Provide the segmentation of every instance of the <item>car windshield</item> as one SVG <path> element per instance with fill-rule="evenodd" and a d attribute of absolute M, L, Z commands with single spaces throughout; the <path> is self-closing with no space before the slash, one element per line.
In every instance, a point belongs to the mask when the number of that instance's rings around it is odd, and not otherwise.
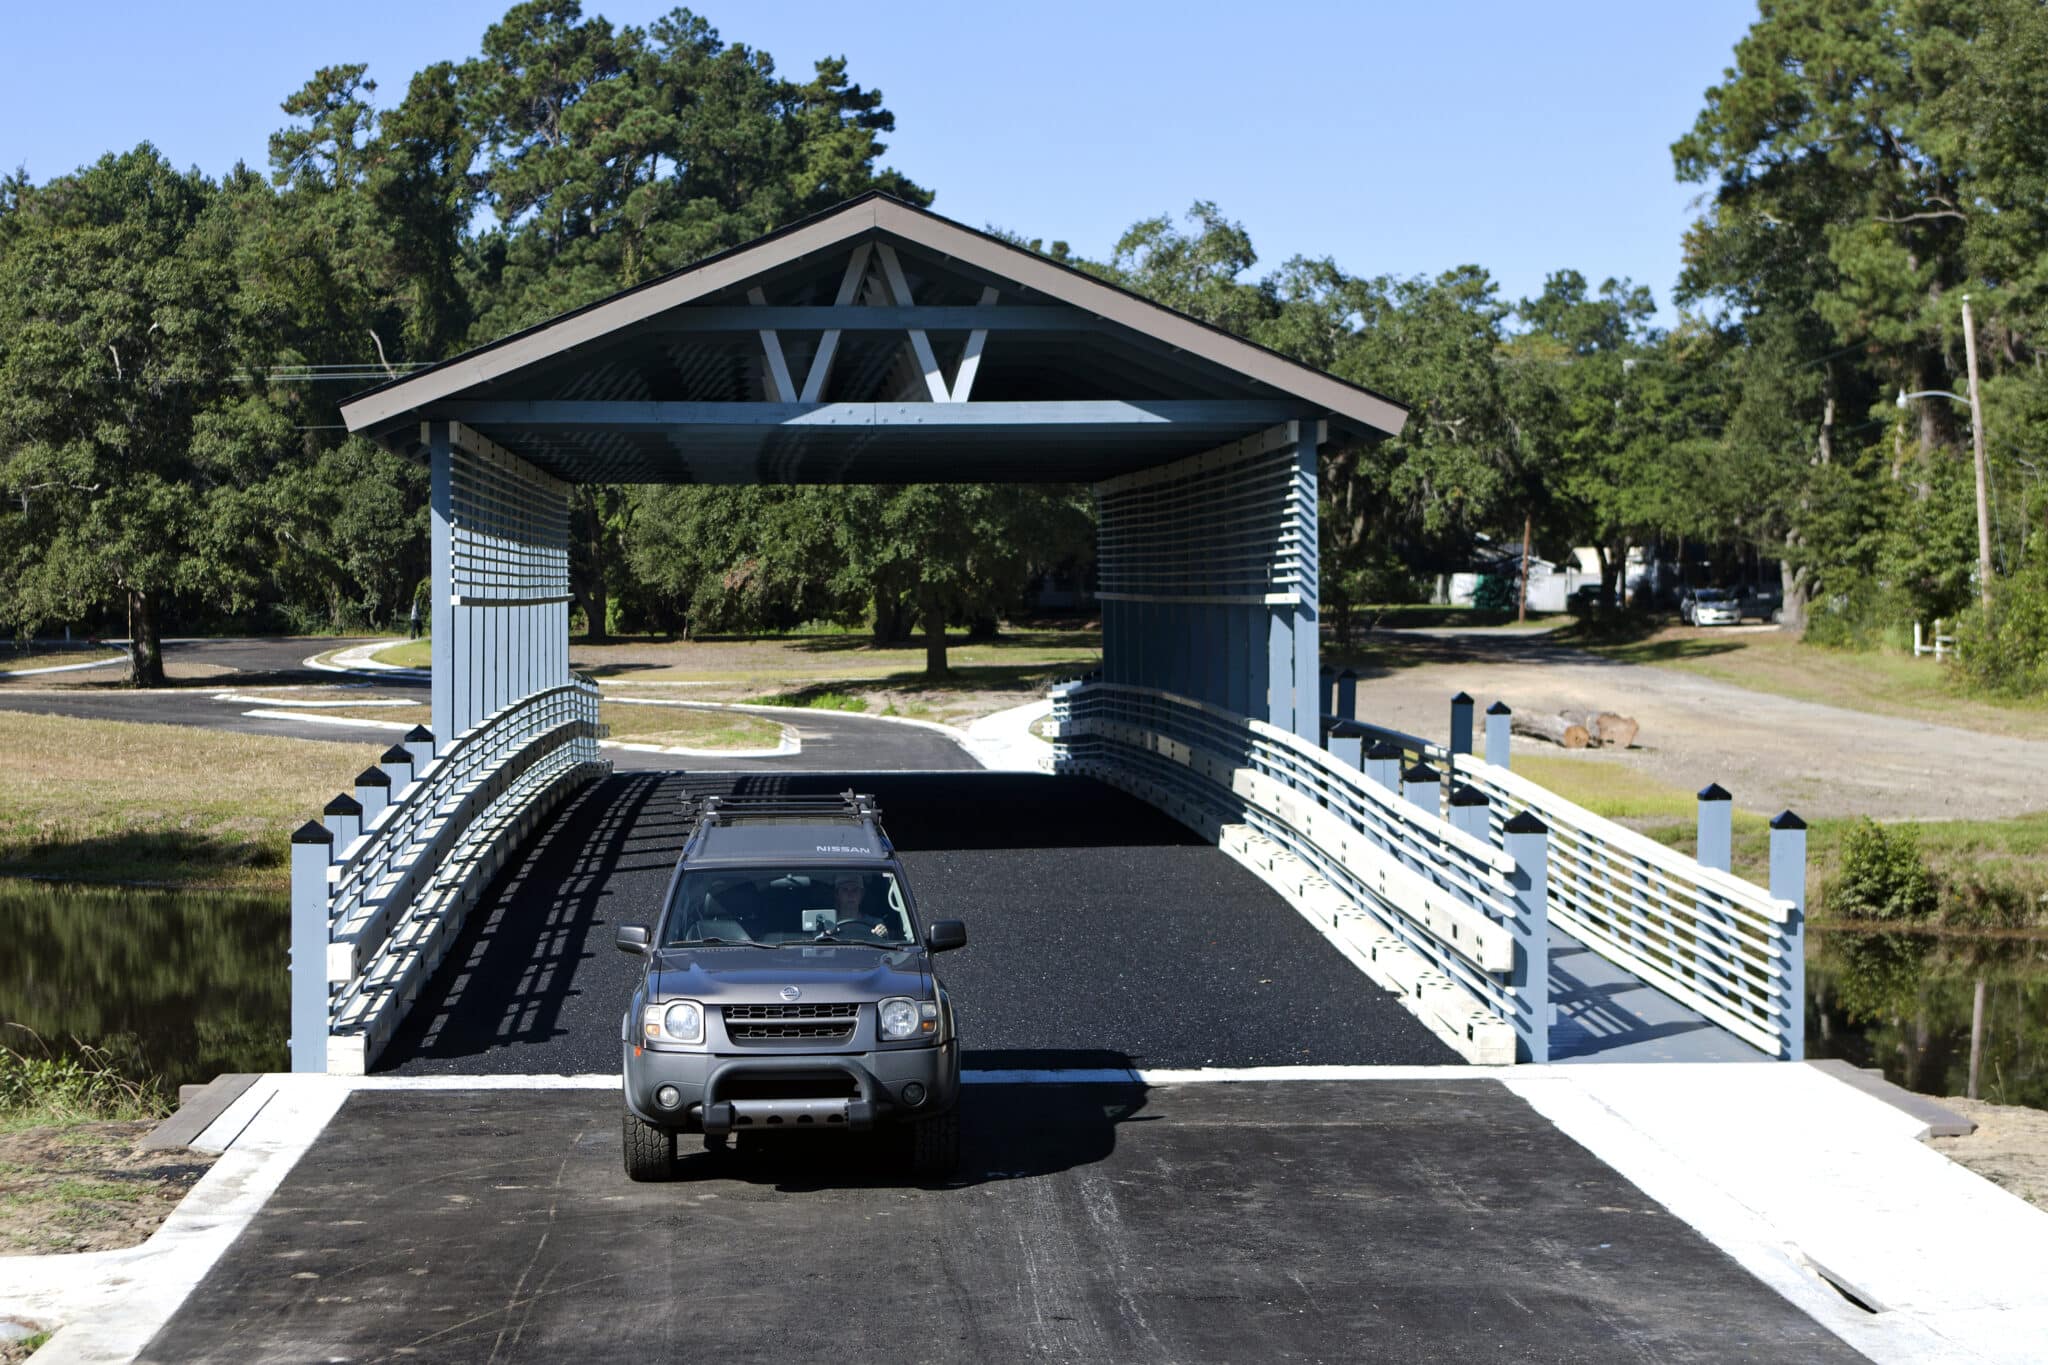
<path fill-rule="evenodd" d="M 1733 594 L 1727 589 L 1700 589 L 1696 594 L 1696 600 L 1700 602 L 1713 603 L 1726 602 L 1732 600 Z"/>
<path fill-rule="evenodd" d="M 903 892 L 892 871 L 868 868 L 808 868 L 800 870 L 770 869 L 697 869 L 684 872 L 666 918 L 664 946 L 718 943 L 772 947 L 790 943 L 839 942 L 893 948 L 914 943 L 910 916 Z"/>

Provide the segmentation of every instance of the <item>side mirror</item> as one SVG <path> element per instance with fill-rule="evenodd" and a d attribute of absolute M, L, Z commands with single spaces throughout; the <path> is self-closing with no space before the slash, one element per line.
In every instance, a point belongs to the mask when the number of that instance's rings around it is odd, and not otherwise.
<path fill-rule="evenodd" d="M 925 941 L 928 951 L 935 953 L 953 950 L 966 946 L 968 939 L 964 923 L 958 920 L 940 920 L 927 925 Z"/>
<path fill-rule="evenodd" d="M 648 928 L 640 925 L 617 925 L 615 929 L 615 945 L 619 950 L 636 955 L 644 955 L 648 952 L 649 938 Z"/>

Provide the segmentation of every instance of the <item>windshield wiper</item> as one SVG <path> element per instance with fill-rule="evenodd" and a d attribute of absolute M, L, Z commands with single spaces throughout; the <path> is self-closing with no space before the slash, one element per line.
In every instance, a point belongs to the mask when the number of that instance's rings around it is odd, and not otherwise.
<path fill-rule="evenodd" d="M 752 940 L 729 940 L 717 937 L 706 937 L 672 941 L 666 945 L 667 948 L 676 948 L 700 946 L 748 946 L 766 948 L 774 948 L 782 946 L 778 943 L 768 943 Z"/>

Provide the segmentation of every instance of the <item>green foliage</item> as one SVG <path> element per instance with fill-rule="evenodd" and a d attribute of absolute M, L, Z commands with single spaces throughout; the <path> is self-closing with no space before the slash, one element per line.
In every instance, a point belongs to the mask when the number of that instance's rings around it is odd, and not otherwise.
<path fill-rule="evenodd" d="M 1472 606 L 1474 611 L 1492 614 L 1507 614 L 1516 611 L 1519 595 L 1519 574 L 1489 574 L 1481 577 L 1473 594 Z"/>
<path fill-rule="evenodd" d="M 1997 696 L 2038 697 L 2048 692 L 2048 549 L 2037 549 L 2019 573 L 1996 582 L 1989 608 L 1974 607 L 1963 615 L 1957 628 L 1958 672 L 1975 691 Z"/>
<path fill-rule="evenodd" d="M 21 1046 L 0 1045 L 0 1125 L 8 1128 L 96 1121 L 125 1121 L 162 1117 L 170 1108 L 154 1084 L 128 1079 L 104 1050 L 82 1045 L 72 1054 L 54 1055 L 33 1035 Z"/>
<path fill-rule="evenodd" d="M 1866 818 L 1843 837 L 1838 876 L 1829 888 L 1825 903 L 1829 916 L 1851 919 L 1888 920 L 1922 920 L 1934 914 L 1938 898 L 1934 880 L 1911 826 L 1888 828 Z"/>

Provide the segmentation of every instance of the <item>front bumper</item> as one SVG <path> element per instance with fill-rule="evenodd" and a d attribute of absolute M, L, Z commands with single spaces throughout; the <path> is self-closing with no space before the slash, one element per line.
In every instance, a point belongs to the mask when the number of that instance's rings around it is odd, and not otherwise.
<path fill-rule="evenodd" d="M 736 1131 L 792 1131 L 839 1128 L 856 1130 L 919 1119 L 945 1112 L 957 1102 L 959 1082 L 958 1040 L 931 1047 L 890 1049 L 849 1053 L 735 1055 L 636 1049 L 630 1042 L 623 1046 L 624 1097 L 628 1109 L 645 1122 L 671 1132 L 719 1134 Z M 664 1107 L 655 1097 L 663 1086 L 676 1087 L 677 1103 Z M 749 1097 L 769 1082 L 773 1097 Z M 910 1103 L 913 1085 L 923 1090 L 921 1102 Z"/>

